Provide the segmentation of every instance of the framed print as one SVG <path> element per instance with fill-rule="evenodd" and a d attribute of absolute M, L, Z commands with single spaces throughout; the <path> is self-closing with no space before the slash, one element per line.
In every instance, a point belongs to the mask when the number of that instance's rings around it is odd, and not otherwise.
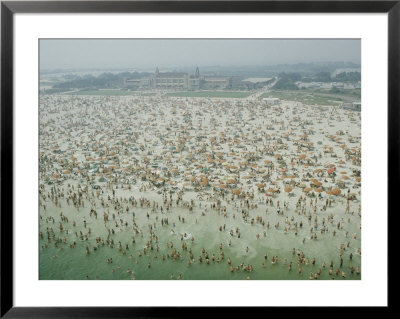
<path fill-rule="evenodd" d="M 388 237 L 389 213 L 397 210 L 393 186 L 398 180 L 399 24 L 400 7 L 398 1 L 122 1 L 30 2 L 6 1 L 1 3 L 1 187 L 1 314 L 10 317 L 54 317 L 59 315 L 87 317 L 190 317 L 194 307 L 247 307 L 373 306 L 388 307 Z"/>

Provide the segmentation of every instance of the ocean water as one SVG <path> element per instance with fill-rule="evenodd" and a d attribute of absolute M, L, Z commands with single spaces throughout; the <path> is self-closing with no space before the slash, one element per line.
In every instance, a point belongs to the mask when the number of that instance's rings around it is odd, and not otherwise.
<path fill-rule="evenodd" d="M 336 231 L 336 237 L 331 233 L 319 234 L 317 240 L 311 240 L 309 231 L 311 227 L 306 216 L 289 211 L 285 216 L 277 215 L 275 207 L 263 204 L 258 205 L 257 209 L 250 211 L 250 219 L 257 216 L 262 216 L 263 220 L 270 223 L 270 230 L 258 223 L 251 224 L 243 220 L 240 213 L 233 207 L 227 209 L 227 217 L 213 209 L 208 208 L 205 217 L 201 215 L 207 202 L 203 201 L 203 208 L 197 207 L 191 212 L 186 208 L 174 207 L 167 213 L 150 213 L 150 219 L 146 215 L 149 209 L 137 207 L 116 217 L 128 222 L 128 227 L 112 227 L 117 231 L 112 237 L 115 243 L 114 248 L 104 245 L 96 251 L 92 250 L 97 236 L 106 237 L 107 232 L 104 225 L 101 209 L 98 210 L 98 218 L 89 217 L 90 208 L 86 207 L 78 211 L 66 205 L 59 208 L 47 202 L 46 212 L 41 208 L 40 230 L 45 234 L 47 227 L 52 227 L 56 233 L 56 237 L 67 239 L 68 244 L 59 244 L 57 248 L 52 241 L 47 248 L 43 248 L 47 243 L 46 236 L 39 240 L 39 279 L 80 280 L 84 279 L 117 280 L 144 279 L 157 280 L 177 279 L 178 275 L 187 280 L 212 280 L 251 279 L 288 280 L 309 279 L 309 273 L 322 269 L 319 279 L 342 280 L 341 271 L 338 276 L 329 276 L 328 272 L 331 259 L 334 263 L 333 269 L 345 270 L 348 279 L 359 280 L 362 275 L 350 274 L 349 266 L 356 268 L 361 265 L 361 257 L 357 251 L 360 246 L 359 216 L 345 214 L 341 204 L 337 203 L 325 211 L 316 214 L 320 220 L 333 212 L 336 221 L 342 218 L 346 220 L 343 230 L 337 230 L 336 223 L 328 226 Z M 158 237 L 159 251 L 150 250 L 145 254 L 143 250 L 149 238 L 148 225 L 155 223 L 157 215 L 159 219 L 154 230 Z M 297 236 L 291 231 L 283 232 L 285 218 L 293 216 L 297 222 L 304 221 Z M 302 265 L 302 274 L 298 273 L 297 256 L 292 255 L 292 248 L 301 250 L 310 261 L 309 265 Z M 239 270 L 231 273 L 227 262 L 230 257 L 233 267 L 242 264 L 254 266 L 253 272 Z M 172 243 L 183 256 L 179 259 L 167 258 L 163 261 L 161 256 L 170 254 L 172 249 L 167 247 L 167 243 Z M 131 229 L 132 211 L 135 211 L 135 221 L 139 228 L 143 230 L 143 238 Z M 343 253 L 343 267 L 339 267 L 339 260 L 340 245 L 350 242 L 350 247 Z M 61 212 L 70 220 L 64 224 L 64 230 L 59 232 L 57 221 Z M 181 250 L 183 241 L 192 250 L 194 261 L 188 267 L 189 253 Z M 87 233 L 89 226 L 91 230 L 88 241 L 77 238 L 74 232 Z M 212 262 L 211 257 L 214 253 L 217 261 L 220 253 L 219 244 L 222 244 L 225 260 Z M 207 266 L 204 256 L 201 264 L 198 259 L 202 254 L 202 247 L 209 254 L 210 262 Z M 130 245 L 125 255 L 117 249 L 119 240 L 125 250 L 125 244 Z M 161 227 L 160 218 L 168 218 L 169 225 Z M 195 237 L 193 242 L 189 239 L 181 240 L 181 234 Z M 117 191 L 116 196 L 128 195 L 129 191 Z M 278 256 L 279 260 L 275 265 L 271 263 L 272 256 Z M 57 222 L 45 222 L 48 216 L 53 216 Z M 237 237 L 235 233 L 236 226 L 240 228 L 241 238 Z M 194 192 L 188 192 L 183 199 L 193 197 Z M 141 196 L 150 197 L 155 193 L 145 192 Z M 73 241 L 77 241 L 75 248 L 68 247 Z M 185 217 L 185 223 L 180 222 L 178 216 Z M 90 247 L 90 254 L 86 255 L 86 246 Z M 273 228 L 277 222 L 281 223 L 278 229 Z M 111 217 L 107 225 L 112 226 L 113 222 Z M 234 237 L 229 234 L 230 228 L 234 231 Z M 314 266 L 310 263 L 314 257 L 316 261 Z M 72 227 L 72 220 L 76 221 L 76 227 Z M 87 221 L 87 229 L 83 225 L 83 220 Z M 353 260 L 349 259 L 349 253 L 353 253 Z M 107 263 L 108 258 L 112 258 L 113 263 Z M 287 268 L 292 261 L 292 271 Z M 218 230 L 225 224 L 225 231 Z M 325 269 L 321 266 L 323 262 L 327 263 Z M 135 244 L 131 243 L 133 235 L 135 239 Z M 142 256 L 138 257 L 138 251 L 142 251 Z M 357 234 L 357 239 L 353 239 L 353 234 Z M 282 199 L 288 196 L 281 193 Z M 262 235 L 265 229 L 268 235 Z M 267 261 L 263 259 L 267 253 Z M 348 238 L 344 237 L 347 230 Z M 288 259 L 285 266 L 284 258 Z M 305 244 L 301 242 L 306 237 Z M 133 273 L 128 273 L 129 268 Z M 260 235 L 258 240 L 256 234 Z"/>

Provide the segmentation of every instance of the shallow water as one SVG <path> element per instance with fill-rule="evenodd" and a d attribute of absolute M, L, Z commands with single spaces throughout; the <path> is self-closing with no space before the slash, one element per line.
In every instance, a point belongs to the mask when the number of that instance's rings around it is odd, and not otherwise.
<path fill-rule="evenodd" d="M 361 265 L 361 258 L 356 249 L 360 244 L 360 231 L 355 225 L 359 223 L 359 216 L 350 216 L 351 223 L 345 225 L 345 229 L 351 234 L 357 233 L 357 240 L 344 237 L 345 230 L 338 230 L 335 237 L 331 234 L 318 234 L 318 240 L 309 240 L 309 226 L 307 218 L 290 212 L 282 217 L 273 212 L 264 213 L 267 206 L 271 212 L 273 207 L 263 204 L 250 213 L 250 217 L 263 216 L 263 219 L 271 224 L 266 237 L 262 236 L 264 228 L 260 223 L 252 225 L 243 221 L 238 211 L 233 215 L 236 209 L 228 210 L 228 218 L 214 210 L 210 210 L 202 217 L 199 208 L 190 213 L 186 209 L 174 207 L 170 213 L 153 213 L 148 221 L 146 215 L 147 209 L 135 208 L 135 221 L 141 229 L 154 222 L 156 217 L 168 217 L 170 225 L 162 227 L 157 225 L 156 231 L 158 236 L 160 250 L 157 254 L 155 250 L 139 258 L 137 251 L 143 251 L 148 237 L 135 236 L 136 244 L 130 243 L 134 231 L 124 227 L 122 232 L 117 231 L 114 237 L 115 247 L 111 248 L 106 245 L 86 256 L 85 248 L 89 243 L 77 239 L 73 232 L 88 231 L 78 221 L 85 219 L 92 232 L 89 241 L 92 245 L 97 234 L 104 236 L 105 231 L 102 217 L 88 217 L 90 208 L 84 208 L 77 212 L 69 207 L 56 208 L 52 205 L 41 211 L 41 231 L 52 224 L 43 222 L 48 215 L 57 216 L 61 212 L 71 220 L 77 221 L 77 227 L 71 227 L 68 235 L 64 232 L 58 234 L 62 239 L 65 235 L 70 241 L 77 240 L 76 248 L 71 248 L 66 244 L 62 244 L 57 248 L 52 244 L 47 248 L 40 248 L 40 279 L 87 279 L 123 279 L 133 279 L 132 274 L 126 273 L 128 269 L 132 270 L 135 279 L 169 279 L 172 273 L 175 279 L 180 273 L 183 279 L 218 279 L 222 280 L 235 279 L 246 279 L 249 275 L 250 279 L 308 279 L 310 271 L 315 273 L 325 260 L 326 267 L 319 279 L 341 279 L 341 276 L 329 276 L 328 272 L 330 260 L 334 260 L 334 269 L 339 269 L 339 244 L 350 242 L 350 246 L 344 254 L 343 270 L 347 272 L 347 279 L 360 279 L 360 275 L 351 275 L 348 267 Z M 183 260 L 161 259 L 162 254 L 167 255 L 173 249 L 167 249 L 166 242 L 172 242 L 177 249 L 181 250 L 182 241 L 180 235 L 186 232 L 196 238 L 192 244 L 189 240 L 183 240 L 192 249 L 195 261 L 188 267 L 189 252 L 182 253 Z M 297 221 L 303 220 L 303 226 L 296 237 L 292 232 L 284 233 L 282 225 L 276 230 L 272 225 L 279 221 L 283 224 L 284 218 L 294 216 Z M 296 256 L 292 256 L 292 248 L 299 249 L 304 252 L 307 257 L 316 259 L 316 265 L 302 266 L 304 272 L 299 275 Z M 228 256 L 232 261 L 232 266 L 252 264 L 254 268 L 253 272 L 243 271 L 230 272 L 227 262 Z M 212 253 L 218 258 L 220 242 L 222 244 L 226 260 L 219 262 L 211 262 Z M 332 212 L 337 216 L 335 220 L 340 220 L 339 216 L 345 216 L 334 207 L 317 214 L 320 218 Z M 200 263 L 198 259 L 204 246 L 209 255 L 211 264 Z M 115 248 L 119 240 L 124 245 L 130 244 L 125 256 Z M 229 234 L 228 229 L 240 228 L 241 238 Z M 128 222 L 132 220 L 132 213 L 125 213 L 118 217 Z M 271 256 L 279 256 L 278 264 L 271 264 Z M 219 231 L 219 225 L 226 225 L 225 231 Z M 185 218 L 185 223 L 179 222 L 178 215 Z M 350 251 L 354 254 L 353 261 L 349 260 Z M 288 264 L 292 261 L 292 271 L 288 270 Z M 108 258 L 114 259 L 112 264 L 106 262 Z M 44 239 L 40 241 L 40 247 L 46 243 Z M 267 262 L 264 262 L 264 254 L 268 255 Z M 285 257 L 287 261 L 287 265 L 282 264 Z M 256 233 L 260 234 L 260 239 L 256 239 Z M 304 245 L 302 242 L 303 237 L 307 238 Z M 142 193 L 146 197 L 152 194 Z M 177 226 L 171 225 L 174 220 Z M 176 234 L 170 233 L 173 228 Z M 231 239 L 231 247 L 227 244 Z M 245 253 L 248 246 L 250 251 Z M 112 220 L 107 223 L 112 225 Z M 263 262 L 266 267 L 262 267 Z"/>

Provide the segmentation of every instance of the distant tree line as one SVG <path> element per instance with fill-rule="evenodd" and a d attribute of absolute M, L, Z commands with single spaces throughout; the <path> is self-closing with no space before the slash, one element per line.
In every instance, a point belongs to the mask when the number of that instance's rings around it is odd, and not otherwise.
<path fill-rule="evenodd" d="M 329 72 L 319 72 L 312 76 L 305 77 L 301 80 L 304 82 L 329 82 L 333 81 Z"/>
<path fill-rule="evenodd" d="M 88 75 L 81 76 L 77 76 L 72 79 L 65 82 L 59 83 L 53 86 L 53 89 L 67 90 L 74 89 L 106 89 L 119 88 L 123 87 L 125 78 L 131 79 L 149 77 L 150 73 L 128 72 L 124 72 L 116 74 L 110 73 L 103 73 L 98 76 Z"/>
<path fill-rule="evenodd" d="M 356 82 L 361 81 L 361 73 L 359 72 L 343 72 L 338 74 L 334 77 L 331 77 L 331 74 L 328 72 L 319 72 L 312 76 L 309 76 L 305 77 L 301 80 L 304 82 L 334 82 L 332 81 L 341 82 Z"/>
<path fill-rule="evenodd" d="M 305 82 L 356 82 L 361 81 L 361 72 L 343 72 L 338 74 L 334 77 L 331 77 L 331 74 L 328 72 L 319 72 L 315 74 L 310 76 L 303 76 L 298 73 L 279 73 L 279 79 L 273 88 L 280 90 L 298 90 L 298 85 L 297 87 L 296 82 L 300 81 Z"/>
<path fill-rule="evenodd" d="M 356 82 L 361 81 L 361 73 L 359 72 L 344 72 L 336 75 L 335 80 L 339 82 Z"/>
<path fill-rule="evenodd" d="M 300 74 L 296 73 L 280 73 L 279 75 L 279 79 L 273 88 L 275 89 L 282 90 L 298 90 L 298 86 L 294 83 L 301 80 L 302 76 Z"/>

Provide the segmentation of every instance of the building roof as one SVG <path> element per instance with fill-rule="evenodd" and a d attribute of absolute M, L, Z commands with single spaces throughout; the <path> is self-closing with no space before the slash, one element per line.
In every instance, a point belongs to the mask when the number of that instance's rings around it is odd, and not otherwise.
<path fill-rule="evenodd" d="M 259 83 L 261 83 L 266 82 L 271 80 L 273 78 L 246 78 L 248 79 L 244 79 L 243 82 Z"/>
<path fill-rule="evenodd" d="M 188 74 L 184 73 L 168 72 L 164 72 L 166 73 L 160 73 L 156 75 L 156 77 L 161 78 L 181 78 L 186 76 Z"/>
<path fill-rule="evenodd" d="M 268 98 L 263 98 L 263 100 L 268 101 L 279 101 L 280 99 L 279 98 L 271 97 L 266 97 Z"/>
<path fill-rule="evenodd" d="M 208 82 L 226 81 L 229 80 L 229 77 L 205 77 L 205 79 L 204 80 Z"/>

